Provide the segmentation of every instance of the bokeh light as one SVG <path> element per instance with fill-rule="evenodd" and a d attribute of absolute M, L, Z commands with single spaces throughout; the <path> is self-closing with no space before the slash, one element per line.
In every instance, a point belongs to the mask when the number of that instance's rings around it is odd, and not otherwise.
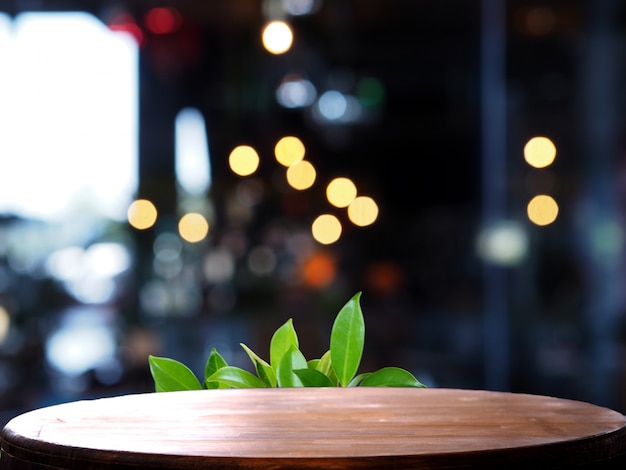
<path fill-rule="evenodd" d="M 479 256 L 483 259 L 494 264 L 510 267 L 518 265 L 524 260 L 528 253 L 529 249 L 529 243 L 528 236 L 522 225 L 516 222 L 508 221 L 504 221 L 482 230 L 479 234 L 477 241 L 477 251 Z"/>
<path fill-rule="evenodd" d="M 317 252 L 307 258 L 303 265 L 301 274 L 303 280 L 309 287 L 320 288 L 326 287 L 336 278 L 337 268 L 335 260 L 330 254 L 322 252 Z"/>
<path fill-rule="evenodd" d="M 308 106 L 314 103 L 317 96 L 317 91 L 312 82 L 298 75 L 290 74 L 283 79 L 276 91 L 276 99 L 279 104 L 286 108 L 300 108 Z"/>
<path fill-rule="evenodd" d="M 8 310 L 4 306 L 0 305 L 0 344 L 2 344 L 6 338 L 8 334 L 10 327 L 10 316 Z"/>
<path fill-rule="evenodd" d="M 298 137 L 292 136 L 285 136 L 278 141 L 274 149 L 276 159 L 282 166 L 288 167 L 304 159 L 306 150 L 304 144 Z"/>
<path fill-rule="evenodd" d="M 291 47 L 293 40 L 293 33 L 290 26 L 285 21 L 270 21 L 264 28 L 262 34 L 262 42 L 265 49 L 269 52 L 276 55 L 282 54 L 288 51 Z"/>
<path fill-rule="evenodd" d="M 551 196 L 545 195 L 537 195 L 529 203 L 527 207 L 527 214 L 530 221 L 537 225 L 542 226 L 548 225 L 554 222 L 558 216 L 559 208 L 557 203 Z"/>
<path fill-rule="evenodd" d="M 372 198 L 367 196 L 359 196 L 352 201 L 348 207 L 348 216 L 351 222 L 358 226 L 367 226 L 373 224 L 377 219 L 379 211 L 378 206 Z"/>
<path fill-rule="evenodd" d="M 234 173 L 240 176 L 247 176 L 253 174 L 258 168 L 260 161 L 259 156 L 255 149 L 247 145 L 241 145 L 234 148 L 229 155 L 229 166 Z"/>
<path fill-rule="evenodd" d="M 180 13 L 175 8 L 161 7 L 154 7 L 147 11 L 144 17 L 144 22 L 145 26 L 151 33 L 159 35 L 162 34 L 169 34 L 178 30 L 182 23 L 182 18 Z"/>
<path fill-rule="evenodd" d="M 552 164 L 555 159 L 557 150 L 555 145 L 549 138 L 541 136 L 530 138 L 524 148 L 524 156 L 527 163 L 536 168 L 544 168 Z"/>
<path fill-rule="evenodd" d="M 340 208 L 348 207 L 353 202 L 357 195 L 357 190 L 356 186 L 351 179 L 344 177 L 339 177 L 332 180 L 327 186 L 326 193 L 328 201 L 334 206 Z"/>
<path fill-rule="evenodd" d="M 314 184 L 316 177 L 316 171 L 313 165 L 308 161 L 303 160 L 292 165 L 287 170 L 286 175 L 289 185 L 295 189 L 300 190 L 304 190 L 309 188 Z"/>
<path fill-rule="evenodd" d="M 180 236 L 185 240 L 192 243 L 198 242 L 206 238 L 209 230 L 209 225 L 206 219 L 202 214 L 196 213 L 187 213 L 179 220 L 178 228 Z"/>
<path fill-rule="evenodd" d="M 150 228 L 155 224 L 157 217 L 157 210 L 153 203 L 146 199 L 138 199 L 131 203 L 127 211 L 127 216 L 129 224 L 136 229 L 143 230 Z"/>
<path fill-rule="evenodd" d="M 338 218 L 331 214 L 322 214 L 316 218 L 312 225 L 312 234 L 315 240 L 323 244 L 331 244 L 335 242 L 340 238 L 342 230 L 341 224 Z"/>

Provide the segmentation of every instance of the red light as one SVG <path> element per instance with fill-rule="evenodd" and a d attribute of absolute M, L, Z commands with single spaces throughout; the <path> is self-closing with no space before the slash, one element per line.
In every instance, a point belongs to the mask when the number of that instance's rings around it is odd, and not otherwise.
<path fill-rule="evenodd" d="M 127 14 L 121 14 L 114 17 L 111 21 L 109 25 L 109 29 L 113 31 L 123 32 L 129 34 L 134 38 L 138 45 L 142 46 L 144 43 L 144 36 L 143 32 L 140 27 L 136 24 L 132 16 Z"/>
<path fill-rule="evenodd" d="M 151 33 L 159 35 L 162 34 L 168 34 L 174 32 L 180 28 L 181 22 L 181 15 L 176 9 L 164 7 L 155 7 L 148 10 L 144 18 L 144 22 L 146 27 Z"/>

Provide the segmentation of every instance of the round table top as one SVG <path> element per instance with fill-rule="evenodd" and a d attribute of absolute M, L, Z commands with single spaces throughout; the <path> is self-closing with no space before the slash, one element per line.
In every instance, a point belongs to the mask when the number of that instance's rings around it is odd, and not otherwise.
<path fill-rule="evenodd" d="M 232 389 L 140 394 L 73 402 L 34 410 L 12 419 L 1 432 L 0 439 L 3 454 L 0 463 L 13 459 L 38 463 L 55 468 L 130 468 L 139 465 L 145 468 L 290 468 L 435 468 L 439 465 L 448 468 L 514 468 L 526 468 L 534 462 L 548 468 L 598 461 L 626 455 L 626 417 L 615 411 L 587 403 L 544 396 L 458 389 L 372 388 L 338 388 Z"/>

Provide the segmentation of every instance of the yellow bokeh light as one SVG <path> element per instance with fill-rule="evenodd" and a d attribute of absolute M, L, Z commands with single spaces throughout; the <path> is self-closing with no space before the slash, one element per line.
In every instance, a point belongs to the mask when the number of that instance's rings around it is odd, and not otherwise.
<path fill-rule="evenodd" d="M 365 196 L 359 196 L 352 201 L 348 207 L 348 216 L 351 222 L 358 226 L 367 226 L 374 223 L 378 216 L 379 210 L 377 204 L 372 198 Z"/>
<path fill-rule="evenodd" d="M 307 161 L 300 161 L 290 166 L 287 170 L 286 175 L 289 185 L 295 189 L 300 190 L 304 190 L 309 188 L 314 184 L 316 177 L 316 171 L 313 165 Z"/>
<path fill-rule="evenodd" d="M 0 345 L 5 340 L 7 336 L 10 329 L 10 322 L 11 324 L 9 312 L 0 304 Z"/>
<path fill-rule="evenodd" d="M 557 202 L 551 197 L 547 195 L 537 195 L 529 203 L 527 207 L 527 214 L 530 221 L 537 225 L 542 226 L 548 225 L 552 223 L 556 220 L 559 210 Z"/>
<path fill-rule="evenodd" d="M 142 230 L 150 228 L 155 224 L 157 217 L 157 209 L 151 201 L 144 199 L 139 199 L 132 202 L 127 211 L 127 218 L 130 225 L 136 229 Z"/>
<path fill-rule="evenodd" d="M 549 138 L 540 136 L 531 138 L 526 144 L 524 148 L 524 156 L 527 163 L 536 168 L 544 168 L 552 164 L 555 159 L 557 150 L 555 145 Z"/>
<path fill-rule="evenodd" d="M 339 177 L 332 180 L 328 185 L 326 191 L 327 199 L 333 206 L 341 208 L 349 206 L 354 200 L 357 194 L 357 189 L 355 184 L 349 178 Z"/>
<path fill-rule="evenodd" d="M 179 220 L 178 228 L 180 236 L 185 240 L 192 243 L 198 242 L 206 238 L 209 230 L 209 225 L 205 217 L 198 213 L 187 213 Z"/>
<path fill-rule="evenodd" d="M 294 136 L 287 136 L 280 139 L 277 143 L 274 150 L 276 159 L 282 166 L 288 167 L 300 161 L 302 161 L 305 155 L 305 147 L 301 140 Z"/>
<path fill-rule="evenodd" d="M 323 214 L 316 218 L 312 225 L 312 234 L 314 239 L 320 243 L 325 244 L 332 244 L 338 240 L 342 231 L 342 227 L 340 222 L 337 217 L 331 214 Z"/>
<path fill-rule="evenodd" d="M 293 33 L 289 25 L 283 21 L 270 21 L 264 28 L 262 34 L 262 42 L 265 49 L 269 52 L 277 55 L 285 53 L 290 49 L 293 42 Z"/>
<path fill-rule="evenodd" d="M 234 148 L 229 155 L 229 166 L 234 173 L 240 176 L 247 176 L 253 174 L 258 168 L 260 160 L 259 156 L 255 149 L 246 145 L 241 145 Z"/>

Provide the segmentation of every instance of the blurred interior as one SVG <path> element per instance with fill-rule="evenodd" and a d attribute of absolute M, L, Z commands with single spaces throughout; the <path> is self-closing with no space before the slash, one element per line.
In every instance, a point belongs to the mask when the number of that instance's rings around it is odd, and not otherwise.
<path fill-rule="evenodd" d="M 266 358 L 272 332 L 292 317 L 306 357 L 319 357 L 326 349 L 333 318 L 346 301 L 360 290 L 366 325 L 363 371 L 391 365 L 407 368 L 428 386 L 502 390 L 578 399 L 626 412 L 624 356 L 625 333 L 624 166 L 623 112 L 626 99 L 622 40 L 626 25 L 626 5 L 616 0 L 470 0 L 159 0 L 6 0 L 0 4 L 0 418 L 3 423 L 26 410 L 71 400 L 153 391 L 147 355 L 173 356 L 201 375 L 209 350 L 215 346 L 231 364 L 250 369 L 241 341 Z M 262 35 L 267 24 L 273 23 L 291 28 Z M 331 199 L 332 180 L 339 200 Z"/>

